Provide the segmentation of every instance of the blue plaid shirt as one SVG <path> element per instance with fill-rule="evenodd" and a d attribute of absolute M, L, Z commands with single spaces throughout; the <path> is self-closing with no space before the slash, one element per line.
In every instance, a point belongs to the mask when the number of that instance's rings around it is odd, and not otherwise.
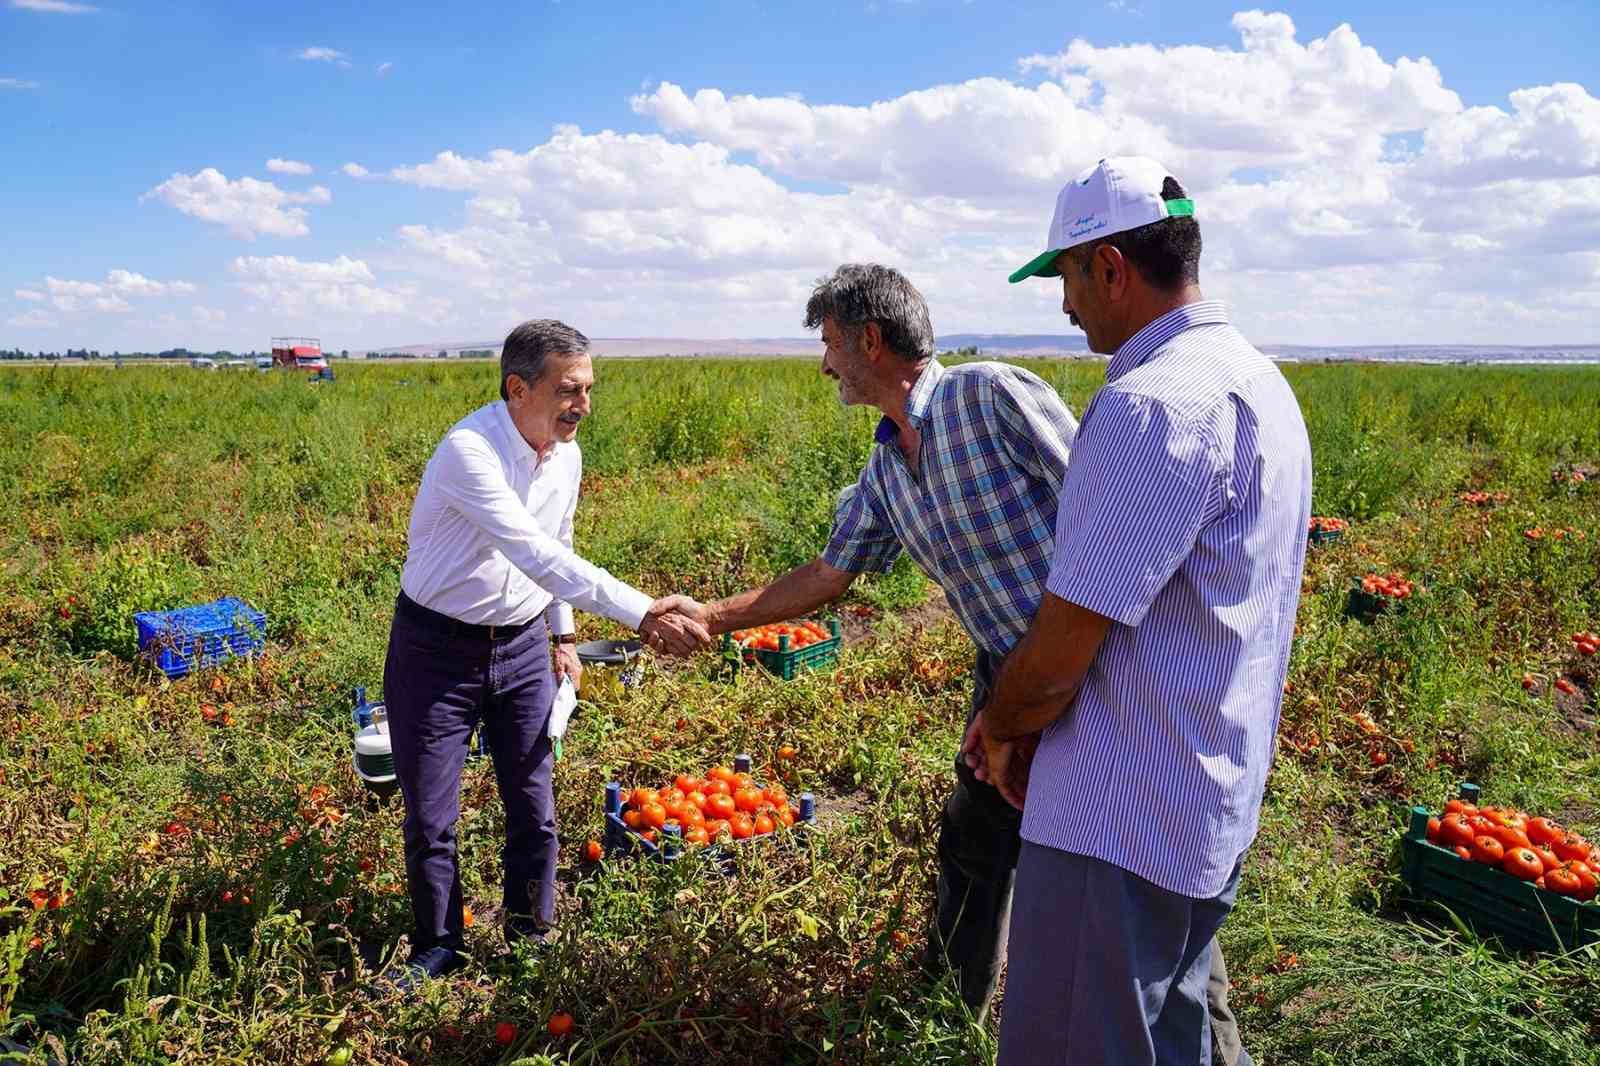
<path fill-rule="evenodd" d="M 907 417 L 921 435 L 919 470 L 913 472 L 896 441 L 897 427 L 887 416 L 878 425 L 875 447 L 857 482 L 841 493 L 824 562 L 844 571 L 887 570 L 904 549 L 943 590 L 968 633 L 980 648 L 1002 656 L 1025 634 L 1038 608 L 1050 568 L 1054 536 L 1053 522 L 1077 423 L 1053 388 L 1034 374 L 1013 366 L 986 361 L 948 369 L 931 360 L 908 394 Z"/>

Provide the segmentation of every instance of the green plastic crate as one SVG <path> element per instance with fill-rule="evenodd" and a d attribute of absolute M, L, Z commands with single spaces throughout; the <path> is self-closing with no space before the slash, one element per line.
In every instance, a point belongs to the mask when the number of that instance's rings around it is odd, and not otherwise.
<path fill-rule="evenodd" d="M 1402 841 L 1402 876 L 1412 898 L 1429 909 L 1444 908 L 1481 934 L 1493 934 L 1511 946 L 1561 951 L 1600 941 L 1600 901 L 1582 902 L 1541 889 L 1488 866 L 1461 858 L 1453 851 L 1426 840 L 1427 822 L 1432 813 L 1423 806 L 1412 807 L 1410 826 Z M 1470 783 L 1462 785 L 1462 798 L 1476 805 L 1479 789 Z"/>
<path fill-rule="evenodd" d="M 780 638 L 780 650 L 773 651 L 740 647 L 733 642 L 730 635 L 724 633 L 723 652 L 725 660 L 734 665 L 757 662 L 784 680 L 790 680 L 804 673 L 836 664 L 842 644 L 842 633 L 839 620 L 835 617 L 826 619 L 826 625 L 831 635 L 828 639 L 797 649 L 790 650 L 783 647 L 788 641 L 787 637 Z"/>

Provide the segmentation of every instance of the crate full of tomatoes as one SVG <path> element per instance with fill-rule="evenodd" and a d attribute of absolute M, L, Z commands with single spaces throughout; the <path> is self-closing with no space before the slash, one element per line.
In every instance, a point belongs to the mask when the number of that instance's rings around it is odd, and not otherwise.
<path fill-rule="evenodd" d="M 1345 613 L 1350 617 L 1369 622 L 1379 614 L 1401 609 L 1416 594 L 1416 584 L 1399 573 L 1384 574 L 1368 573 L 1351 587 Z"/>
<path fill-rule="evenodd" d="M 1311 516 L 1308 525 L 1308 541 L 1313 545 L 1337 542 L 1342 539 L 1345 531 L 1348 527 L 1348 522 L 1341 518 L 1326 516 Z"/>
<path fill-rule="evenodd" d="M 737 630 L 723 637 L 723 657 L 729 664 L 735 666 L 759 663 L 787 681 L 806 671 L 818 669 L 836 664 L 842 644 L 841 626 L 837 618 L 830 618 L 825 622 L 804 619 Z"/>
<path fill-rule="evenodd" d="M 1435 813 L 1422 806 L 1413 807 L 1410 827 L 1403 840 L 1403 877 L 1413 897 L 1442 906 L 1483 933 L 1494 933 L 1513 945 L 1565 951 L 1600 939 L 1600 849 L 1549 819 L 1506 808 L 1478 805 L 1478 787 L 1465 783 L 1460 796 Z"/>
<path fill-rule="evenodd" d="M 816 822 L 816 803 L 812 793 L 802 793 L 794 804 L 781 784 L 764 785 L 751 777 L 749 755 L 736 755 L 733 768 L 713 767 L 702 777 L 682 773 L 658 790 L 640 786 L 626 791 L 618 781 L 605 785 L 605 854 L 614 855 L 641 853 L 670 860 L 686 849 L 731 845 L 808 828 Z"/>

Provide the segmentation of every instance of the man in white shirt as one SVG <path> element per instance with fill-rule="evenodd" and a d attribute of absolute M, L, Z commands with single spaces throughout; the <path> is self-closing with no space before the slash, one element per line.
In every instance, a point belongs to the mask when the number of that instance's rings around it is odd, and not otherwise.
<path fill-rule="evenodd" d="M 683 655 L 710 643 L 705 629 L 675 609 L 699 607 L 683 597 L 655 600 L 580 557 L 571 547 L 581 468 L 576 428 L 590 410 L 594 376 L 585 335 L 556 320 L 533 320 L 516 327 L 505 340 L 501 360 L 501 401 L 480 408 L 453 426 L 428 462 L 413 506 L 407 552 L 385 665 L 384 687 L 397 775 L 404 795 L 407 880 L 414 912 L 411 959 L 396 982 L 408 988 L 421 976 L 438 976 L 464 966 L 463 911 L 455 842 L 460 777 L 471 732 L 481 722 L 507 818 L 503 895 L 507 937 L 542 937 L 554 920 L 554 888 L 558 845 L 552 784 L 552 751 L 546 728 L 559 675 L 579 679 L 572 606 L 605 615 L 638 630 L 654 648 Z"/>

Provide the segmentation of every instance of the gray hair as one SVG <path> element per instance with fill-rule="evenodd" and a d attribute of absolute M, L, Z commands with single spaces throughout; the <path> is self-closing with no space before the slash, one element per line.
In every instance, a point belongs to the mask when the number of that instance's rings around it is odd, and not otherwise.
<path fill-rule="evenodd" d="M 931 357 L 935 350 L 934 338 L 927 306 L 921 294 L 902 273 L 890 267 L 874 264 L 843 264 L 830 276 L 818 280 L 806 307 L 804 327 L 815 330 L 829 317 L 845 332 L 853 344 L 858 343 L 861 330 L 867 322 L 878 322 L 886 347 L 908 362 L 916 363 Z"/>
<path fill-rule="evenodd" d="M 584 334 L 560 321 L 552 319 L 536 319 L 521 323 L 508 334 L 503 345 L 500 363 L 500 393 L 503 400 L 509 399 L 505 383 L 506 376 L 515 375 L 530 385 L 536 383 L 544 374 L 548 357 L 553 356 L 588 354 L 590 341 Z"/>

